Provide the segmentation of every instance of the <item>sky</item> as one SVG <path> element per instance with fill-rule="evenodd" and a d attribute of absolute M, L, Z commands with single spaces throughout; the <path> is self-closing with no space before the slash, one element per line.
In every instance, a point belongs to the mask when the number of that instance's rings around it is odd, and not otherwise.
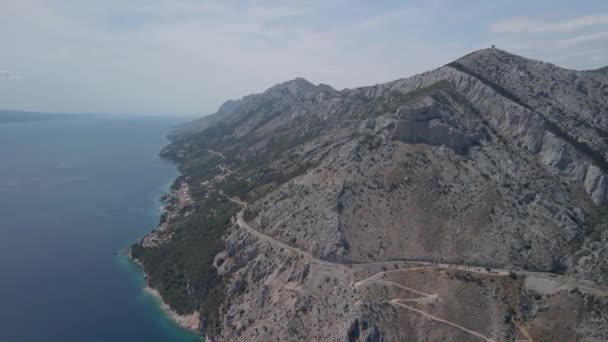
<path fill-rule="evenodd" d="M 298 77 L 303 77 L 314 83 L 325 83 L 339 89 L 375 84 L 405 77 L 441 66 L 469 52 L 492 45 L 510 52 L 574 69 L 592 69 L 608 65 L 608 0 L 567 1 L 561 0 L 512 1 L 470 0 L 383 1 L 359 0 L 59 0 L 0 0 L 0 108 L 60 112 L 92 112 L 166 114 L 176 115 L 213 113 L 224 101 L 260 92 L 275 84 Z"/>

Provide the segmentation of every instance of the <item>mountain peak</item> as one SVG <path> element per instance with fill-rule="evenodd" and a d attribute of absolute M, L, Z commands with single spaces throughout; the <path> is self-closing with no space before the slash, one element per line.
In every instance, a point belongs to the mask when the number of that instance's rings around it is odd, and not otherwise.
<path fill-rule="evenodd" d="M 267 93 L 272 92 L 276 92 L 287 93 L 296 96 L 298 96 L 316 89 L 315 85 L 307 80 L 301 77 L 297 77 L 297 78 L 278 84 L 270 88 L 266 91 Z"/>
<path fill-rule="evenodd" d="M 497 48 L 484 48 L 472 52 L 456 60 L 456 62 L 471 61 L 477 60 L 486 62 L 492 59 L 504 61 L 506 59 L 518 59 L 525 60 L 525 58 L 508 52 Z"/>
<path fill-rule="evenodd" d="M 300 77 L 296 77 L 296 78 L 278 84 L 277 86 L 292 87 L 309 88 L 313 88 L 316 86 L 315 85 L 304 78 Z"/>
<path fill-rule="evenodd" d="M 296 78 L 287 82 L 293 82 L 298 84 L 302 84 L 315 85 L 313 84 L 304 78 L 302 77 L 296 77 Z"/>

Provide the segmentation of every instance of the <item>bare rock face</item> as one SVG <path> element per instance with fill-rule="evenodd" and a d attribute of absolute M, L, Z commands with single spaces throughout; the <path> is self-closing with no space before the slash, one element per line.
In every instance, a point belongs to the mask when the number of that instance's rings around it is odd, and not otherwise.
<path fill-rule="evenodd" d="M 385 116 L 379 119 L 377 130 L 386 129 L 390 131 L 389 135 L 391 139 L 397 140 L 412 144 L 419 143 L 423 143 L 434 146 L 445 146 L 453 150 L 459 154 L 466 154 L 472 145 L 478 144 L 485 135 L 485 131 L 480 127 L 477 132 L 468 132 L 459 126 L 449 113 L 442 113 L 442 110 L 438 104 L 431 100 L 419 107 L 405 106 L 399 108 L 394 115 Z"/>
<path fill-rule="evenodd" d="M 217 113 L 197 121 L 190 129 L 178 131 L 161 155 L 176 161 L 184 175 L 174 188 L 175 203 L 168 207 L 163 224 L 134 249 L 158 291 L 185 312 L 199 311 L 207 337 L 217 341 L 393 341 L 480 340 L 493 341 L 579 341 L 608 340 L 607 272 L 608 200 L 608 75 L 603 71 L 572 71 L 495 49 L 477 51 L 440 68 L 411 77 L 369 87 L 339 90 L 297 78 L 223 105 Z"/>
<path fill-rule="evenodd" d="M 539 153 L 542 162 L 556 171 L 560 172 L 571 178 L 579 181 L 583 178 L 586 166 L 588 165 L 580 154 L 571 146 L 551 132 L 545 132 L 541 151 Z"/>
<path fill-rule="evenodd" d="M 608 202 L 608 176 L 602 172 L 598 167 L 594 165 L 590 165 L 587 170 L 584 180 L 585 189 L 589 195 L 590 194 L 594 202 L 599 205 L 606 205 Z"/>

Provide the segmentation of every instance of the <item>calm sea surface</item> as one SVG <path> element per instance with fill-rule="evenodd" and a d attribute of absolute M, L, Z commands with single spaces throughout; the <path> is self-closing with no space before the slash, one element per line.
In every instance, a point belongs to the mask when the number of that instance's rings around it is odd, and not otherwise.
<path fill-rule="evenodd" d="M 126 260 L 121 252 L 156 226 L 160 213 L 159 197 L 167 190 L 176 175 L 175 166 L 159 159 L 158 152 L 167 143 L 164 136 L 178 120 L 163 118 L 97 118 L 13 124 L 0 124 L 0 341 L 196 341 L 198 337 L 173 325 L 162 313 L 152 297 L 142 292 L 143 280 L 140 271 Z"/>

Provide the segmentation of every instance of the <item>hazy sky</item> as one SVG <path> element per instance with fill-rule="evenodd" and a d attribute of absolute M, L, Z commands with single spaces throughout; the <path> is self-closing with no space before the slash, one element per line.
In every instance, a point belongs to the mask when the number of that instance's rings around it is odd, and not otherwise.
<path fill-rule="evenodd" d="M 300 76 L 314 83 L 326 83 L 340 89 L 383 82 L 407 76 L 440 66 L 473 50 L 495 44 L 500 48 L 532 58 L 543 59 L 568 68 L 587 69 L 608 65 L 608 0 L 569 1 L 551 0 L 537 1 L 445 0 L 441 1 L 285 0 L 216 1 L 190 0 L 0 0 L 0 108 L 49 111 L 88 112 L 192 113 L 212 113 L 225 100 L 264 90 L 271 85 Z"/>

